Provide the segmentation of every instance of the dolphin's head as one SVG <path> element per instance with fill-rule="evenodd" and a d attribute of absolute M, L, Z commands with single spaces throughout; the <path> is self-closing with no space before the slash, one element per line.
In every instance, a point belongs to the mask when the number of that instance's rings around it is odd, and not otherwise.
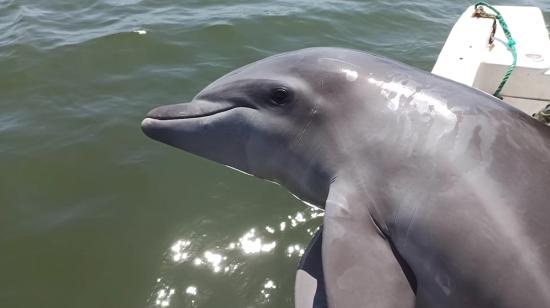
<path fill-rule="evenodd" d="M 305 201 L 319 205 L 324 203 L 333 174 L 332 169 L 335 159 L 330 152 L 336 147 L 327 134 L 327 124 L 331 121 L 328 110 L 336 107 L 328 101 L 339 95 L 335 83 L 344 85 L 349 82 L 350 77 L 341 72 L 341 62 L 335 75 L 334 64 L 328 69 L 319 62 L 324 52 L 312 49 L 278 55 L 253 63 L 228 74 L 212 83 L 193 98 L 190 102 L 158 107 L 150 111 L 142 123 L 142 129 L 147 136 L 194 154 L 259 177 L 277 182 L 285 186 L 293 193 Z"/>

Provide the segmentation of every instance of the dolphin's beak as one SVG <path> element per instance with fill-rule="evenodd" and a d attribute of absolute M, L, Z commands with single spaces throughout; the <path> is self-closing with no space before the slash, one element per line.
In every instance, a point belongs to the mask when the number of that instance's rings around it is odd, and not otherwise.
<path fill-rule="evenodd" d="M 188 128 L 193 127 L 198 127 L 199 122 L 193 121 L 193 119 L 205 118 L 217 114 L 239 107 L 239 106 L 227 101 L 213 102 L 205 100 L 193 100 L 192 102 L 161 106 L 153 109 L 148 112 L 141 124 L 142 131 L 149 137 L 169 144 L 176 139 L 176 135 L 173 131 L 184 126 Z"/>
<path fill-rule="evenodd" d="M 145 135 L 152 139 L 184 150 L 188 152 L 223 164 L 230 165 L 243 169 L 247 169 L 247 162 L 244 153 L 246 147 L 245 143 L 249 135 L 247 124 L 242 122 L 242 115 L 233 109 L 244 107 L 228 100 L 212 101 L 204 99 L 194 99 L 192 102 L 163 106 L 152 109 L 141 122 L 141 128 Z"/>
<path fill-rule="evenodd" d="M 218 102 L 214 103 L 207 101 L 194 101 L 192 102 L 161 106 L 153 109 L 147 113 L 146 118 L 149 118 L 159 120 L 169 120 L 193 118 L 205 117 L 211 115 L 229 110 L 238 107 L 233 104 L 228 102 Z"/>

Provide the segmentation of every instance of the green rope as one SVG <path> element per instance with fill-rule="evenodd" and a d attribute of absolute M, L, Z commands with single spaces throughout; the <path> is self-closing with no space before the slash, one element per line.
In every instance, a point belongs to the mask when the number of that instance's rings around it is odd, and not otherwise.
<path fill-rule="evenodd" d="M 516 44 L 515 40 L 512 37 L 509 29 L 504 19 L 499 11 L 492 6 L 487 3 L 482 1 L 475 4 L 475 10 L 481 9 L 482 14 L 479 15 L 479 17 L 483 17 L 496 18 L 499 22 L 502 28 L 504 33 L 508 40 L 507 44 L 512 52 L 513 57 L 513 61 L 506 72 L 501 82 L 496 90 L 493 95 L 497 97 L 502 99 L 500 94 L 504 86 L 507 82 L 516 66 L 517 62 L 517 51 L 515 46 Z M 484 6 L 492 10 L 496 15 L 484 14 L 482 8 L 478 8 L 481 6 Z"/>

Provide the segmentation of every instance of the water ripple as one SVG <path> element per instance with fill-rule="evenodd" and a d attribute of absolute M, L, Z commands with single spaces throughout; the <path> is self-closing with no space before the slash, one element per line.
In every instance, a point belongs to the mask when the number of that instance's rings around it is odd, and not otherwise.
<path fill-rule="evenodd" d="M 0 196 L 2 251 L 18 251 L 0 256 L 10 267 L 3 270 L 2 302 L 5 307 L 72 307 L 76 302 L 98 307 L 140 307 L 147 296 L 149 307 L 291 307 L 295 266 L 322 218 L 322 212 L 303 210 L 280 189 L 257 181 L 238 178 L 223 168 L 145 139 L 138 126 L 144 114 L 155 105 L 187 101 L 213 80 L 238 67 L 280 52 L 314 46 L 336 46 L 368 50 L 429 70 L 455 20 L 472 1 L 298 0 L 265 1 L 253 0 L 58 0 L 54 1 L 0 0 L 0 150 L 3 176 L 0 180 Z M 550 23 L 550 1 L 518 0 L 516 5 L 539 5 Z M 254 195 L 254 205 L 244 201 L 247 195 Z M 85 288 L 75 283 L 85 277 Z"/>
<path fill-rule="evenodd" d="M 208 292 L 203 292 L 199 299 L 197 295 L 197 288 L 193 279 L 188 280 L 180 278 L 169 283 L 172 271 L 194 270 L 205 271 L 218 275 L 245 275 L 253 275 L 250 263 L 264 262 L 274 255 L 284 255 L 296 264 L 305 251 L 305 245 L 289 242 L 284 237 L 297 231 L 302 233 L 308 238 L 312 236 L 316 230 L 323 215 L 323 211 L 317 209 L 309 208 L 304 211 L 299 211 L 286 217 L 279 221 L 275 221 L 262 227 L 254 227 L 244 232 L 237 238 L 232 240 L 228 238 L 223 241 L 228 244 L 222 245 L 213 243 L 219 243 L 219 239 L 209 239 L 208 234 L 201 234 L 199 229 L 178 239 L 172 243 L 165 253 L 168 258 L 167 262 L 175 267 L 169 272 L 157 279 L 156 296 L 151 299 L 153 306 L 162 307 L 171 306 L 171 296 L 175 293 L 185 293 L 186 297 L 192 296 L 190 300 L 195 304 L 209 300 Z M 273 279 L 268 277 L 263 282 L 258 294 L 253 299 L 255 307 L 266 305 L 271 301 L 270 297 L 277 291 L 277 284 Z M 203 285 L 201 289 L 208 291 L 211 286 Z M 189 286 L 185 289 L 178 289 L 178 286 Z M 254 288 L 255 285 L 246 285 L 246 288 Z"/>

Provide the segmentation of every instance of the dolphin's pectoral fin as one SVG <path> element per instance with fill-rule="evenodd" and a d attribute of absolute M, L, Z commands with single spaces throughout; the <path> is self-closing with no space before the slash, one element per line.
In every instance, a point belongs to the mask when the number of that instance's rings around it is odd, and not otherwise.
<path fill-rule="evenodd" d="M 322 263 L 322 226 L 321 226 L 310 242 L 299 264 L 296 276 L 295 291 L 295 308 L 328 308 L 327 302 Z"/>
<path fill-rule="evenodd" d="M 345 308 L 360 307 L 377 307 L 381 308 L 394 307 L 404 308 L 415 306 L 415 294 L 405 273 L 390 244 L 377 227 L 366 210 L 364 204 L 352 206 L 361 200 L 355 200 L 344 191 L 335 191 L 331 185 L 331 190 L 327 201 L 323 232 L 322 255 L 325 286 L 329 307 Z"/>

